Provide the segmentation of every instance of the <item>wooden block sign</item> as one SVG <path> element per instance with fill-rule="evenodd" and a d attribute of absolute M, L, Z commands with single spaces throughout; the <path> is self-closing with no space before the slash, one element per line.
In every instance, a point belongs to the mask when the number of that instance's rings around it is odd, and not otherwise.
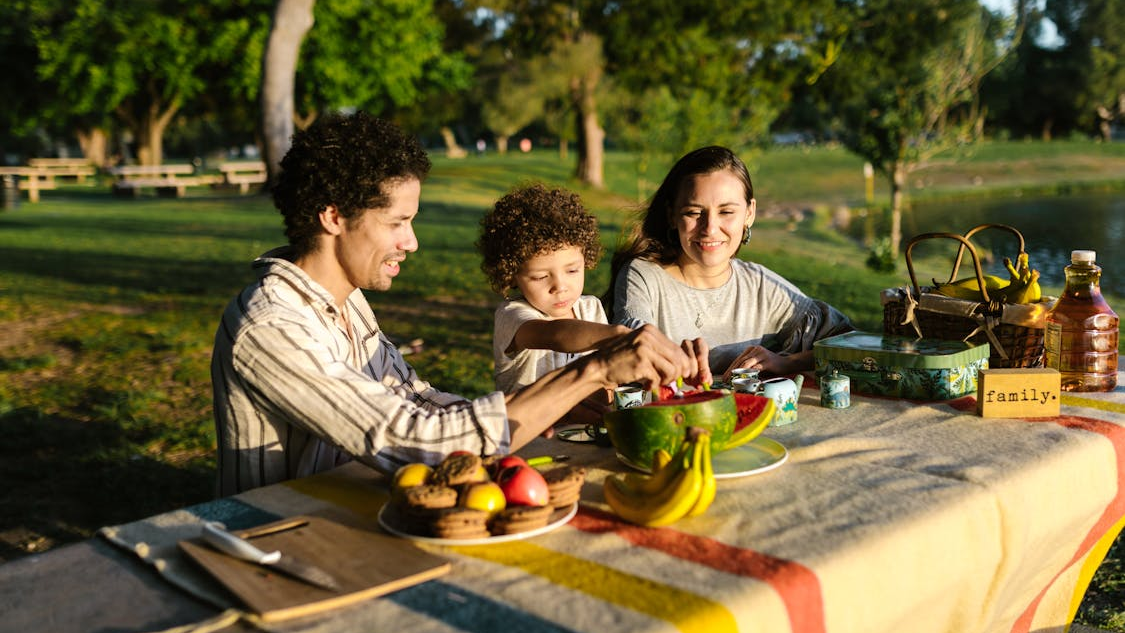
<path fill-rule="evenodd" d="M 977 409 L 978 415 L 988 418 L 1004 417 L 1009 418 L 1049 417 L 1059 416 L 1060 411 L 1060 375 L 1057 370 L 1044 368 L 1013 369 L 989 369 L 980 371 L 978 376 Z"/>

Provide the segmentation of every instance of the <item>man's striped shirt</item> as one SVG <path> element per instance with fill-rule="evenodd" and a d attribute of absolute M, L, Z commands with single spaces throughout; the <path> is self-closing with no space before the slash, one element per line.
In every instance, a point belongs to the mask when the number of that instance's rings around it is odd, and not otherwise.
<path fill-rule="evenodd" d="M 218 494 L 222 496 L 330 469 L 353 458 L 388 473 L 405 463 L 419 461 L 434 463 L 450 451 L 462 449 L 483 455 L 508 452 L 510 439 L 503 393 L 495 392 L 474 400 L 439 391 L 421 379 L 382 332 L 364 295 L 358 288 L 346 300 L 347 319 L 342 318 L 331 294 L 285 257 L 288 246 L 267 253 L 253 263 L 259 278 L 228 305 L 216 334 L 212 365 L 214 412 L 218 442 Z"/>

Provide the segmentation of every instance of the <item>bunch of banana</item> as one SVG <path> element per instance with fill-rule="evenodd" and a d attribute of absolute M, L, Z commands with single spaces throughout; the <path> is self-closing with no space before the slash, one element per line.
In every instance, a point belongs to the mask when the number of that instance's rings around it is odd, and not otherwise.
<path fill-rule="evenodd" d="M 1012 304 L 1034 303 L 1040 300 L 1042 295 L 1038 281 L 1040 272 L 1029 267 L 1027 252 L 1020 252 L 1015 265 L 1010 258 L 1004 257 L 1004 263 L 1011 277 L 1007 280 L 993 275 L 984 275 L 984 283 L 990 299 Z M 975 275 L 954 282 L 940 283 L 934 280 L 935 293 L 954 298 L 978 302 L 983 301 L 983 295 L 980 289 L 980 283 Z"/>
<path fill-rule="evenodd" d="M 1004 257 L 1004 263 L 1010 274 L 1010 284 L 1003 290 L 1005 302 L 1014 304 L 1038 302 L 1042 296 L 1041 288 L 1038 282 L 1040 275 L 1039 271 L 1030 269 L 1027 252 L 1020 252 L 1017 258 L 1017 264 L 1014 266 L 1010 258 Z"/>
<path fill-rule="evenodd" d="M 654 456 L 652 473 L 647 476 L 635 473 L 609 475 L 604 482 L 603 491 L 607 502 L 618 515 L 629 522 L 652 527 L 668 525 L 686 516 L 693 516 L 704 513 L 715 498 L 716 486 L 710 456 L 710 432 L 698 427 L 689 427 L 681 444 L 675 455 L 669 455 L 666 451 L 658 450 Z"/>

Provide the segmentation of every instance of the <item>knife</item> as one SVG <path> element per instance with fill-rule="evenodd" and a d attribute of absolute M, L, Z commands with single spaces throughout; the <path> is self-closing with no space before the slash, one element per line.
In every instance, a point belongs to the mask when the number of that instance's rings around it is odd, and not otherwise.
<path fill-rule="evenodd" d="M 239 559 L 258 564 L 283 573 L 318 587 L 334 591 L 341 591 L 341 587 L 334 577 L 322 569 L 284 554 L 280 551 L 264 552 L 246 540 L 226 530 L 222 523 L 215 522 L 207 522 L 203 524 L 202 535 L 203 540 L 219 551 Z"/>

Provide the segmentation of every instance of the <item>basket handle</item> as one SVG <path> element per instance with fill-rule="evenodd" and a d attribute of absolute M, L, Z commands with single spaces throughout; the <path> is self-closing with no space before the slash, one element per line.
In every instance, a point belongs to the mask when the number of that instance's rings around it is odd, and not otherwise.
<path fill-rule="evenodd" d="M 966 237 L 955 233 L 935 232 L 916 235 L 908 242 L 905 252 L 907 267 L 916 297 L 921 297 L 921 291 L 915 275 L 911 254 L 913 247 L 919 242 L 927 239 L 940 238 L 954 239 L 961 243 L 958 255 L 959 260 L 962 252 L 967 248 L 971 254 L 983 301 L 986 305 L 992 303 L 986 288 L 983 272 L 976 249 Z"/>
<path fill-rule="evenodd" d="M 964 235 L 966 241 L 976 233 L 986 229 L 995 228 L 1006 230 L 1012 233 L 1018 239 L 1019 245 L 1019 254 L 1025 253 L 1025 241 L 1022 233 L 1015 228 L 1009 225 L 998 223 L 982 223 L 968 230 Z M 950 277 L 948 282 L 952 282 L 956 279 L 965 248 L 965 245 L 959 246 Z"/>

